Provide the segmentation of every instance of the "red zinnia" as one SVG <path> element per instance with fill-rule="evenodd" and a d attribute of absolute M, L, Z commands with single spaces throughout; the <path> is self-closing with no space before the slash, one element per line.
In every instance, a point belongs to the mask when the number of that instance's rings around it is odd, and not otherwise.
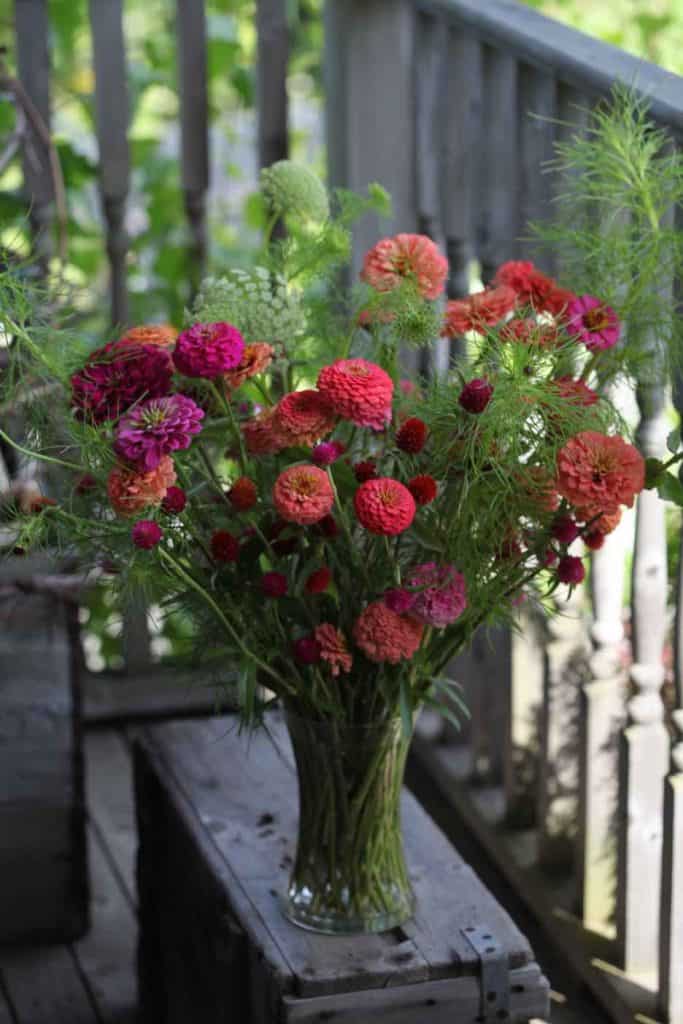
<path fill-rule="evenodd" d="M 435 244 L 428 236 L 404 233 L 391 238 L 383 239 L 367 252 L 361 273 L 361 279 L 379 292 L 391 291 L 405 280 L 414 282 L 420 294 L 427 299 L 435 299 L 444 291 L 444 285 L 448 272 L 448 261 L 439 251 Z"/>
<path fill-rule="evenodd" d="M 246 511 L 253 507 L 257 500 L 257 489 L 255 484 L 249 477 L 240 477 L 235 482 L 228 493 L 228 498 L 234 508 L 240 511 Z"/>
<path fill-rule="evenodd" d="M 417 454 L 422 450 L 426 442 L 428 432 L 426 424 L 420 419 L 416 417 L 411 417 L 404 422 L 398 431 L 396 437 L 396 443 L 399 449 L 412 454 Z"/>
<path fill-rule="evenodd" d="M 247 452 L 251 455 L 264 455 L 277 453 L 287 447 L 289 441 L 278 431 L 275 419 L 275 409 L 267 409 L 242 424 L 241 428 Z"/>
<path fill-rule="evenodd" d="M 561 288 L 554 279 L 544 274 L 529 261 L 508 261 L 499 268 L 494 279 L 494 284 L 510 286 L 516 294 L 519 304 L 531 306 L 537 312 L 547 312 L 557 316 L 565 310 L 574 297 L 573 293 Z"/>
<path fill-rule="evenodd" d="M 536 345 L 542 348 L 547 348 L 557 343 L 558 339 L 558 331 L 555 323 L 540 323 L 532 318 L 514 318 L 503 326 L 500 332 L 500 340 L 530 345 Z"/>
<path fill-rule="evenodd" d="M 635 496 L 643 489 L 645 482 L 645 466 L 643 458 L 636 448 L 619 437 L 612 437 L 593 431 L 584 431 L 569 440 L 558 454 L 557 464 L 558 474 L 557 489 L 574 506 L 581 509 L 590 518 L 599 513 L 613 513 L 622 505 L 632 506 Z"/>
<path fill-rule="evenodd" d="M 425 474 L 414 477 L 407 484 L 408 489 L 418 505 L 423 506 L 429 504 L 436 498 L 438 491 L 438 487 L 437 483 L 432 476 Z"/>
<path fill-rule="evenodd" d="M 599 395 L 582 380 L 573 378 L 569 376 L 564 376 L 553 381 L 553 387 L 559 392 L 560 396 L 568 401 L 572 405 L 584 407 L 590 407 L 599 401 Z"/>
<path fill-rule="evenodd" d="M 212 555 L 215 560 L 219 562 L 234 562 L 238 561 L 240 549 L 238 540 L 233 534 L 226 530 L 219 529 L 214 532 L 211 538 L 210 545 Z"/>
<path fill-rule="evenodd" d="M 400 615 L 393 611 L 380 599 L 368 605 L 358 618 L 353 628 L 353 640 L 369 660 L 376 663 L 388 662 L 396 665 L 402 660 L 410 660 L 420 646 L 424 628 L 423 624 L 407 615 Z"/>
<path fill-rule="evenodd" d="M 312 573 L 305 582 L 305 590 L 311 594 L 318 594 L 324 592 L 328 587 L 332 579 L 332 573 L 328 567 L 323 566 Z"/>
<path fill-rule="evenodd" d="M 472 294 L 464 299 L 452 300 L 447 303 L 441 336 L 452 338 L 473 331 L 480 333 L 485 333 L 486 326 L 494 326 L 515 308 L 517 299 L 515 291 L 506 285 L 503 285 Z"/>
<path fill-rule="evenodd" d="M 371 532 L 380 535 L 395 535 L 403 532 L 410 526 L 414 518 L 416 509 L 414 497 L 407 488 L 397 480 L 390 478 L 380 478 L 367 481 L 358 488 L 354 497 L 354 507 L 360 523 Z"/>
<path fill-rule="evenodd" d="M 349 673 L 352 667 L 353 659 L 348 647 L 344 634 L 331 623 L 323 623 L 315 629 L 314 636 L 319 646 L 321 659 L 329 666 L 332 675 L 336 677 L 342 672 Z"/>

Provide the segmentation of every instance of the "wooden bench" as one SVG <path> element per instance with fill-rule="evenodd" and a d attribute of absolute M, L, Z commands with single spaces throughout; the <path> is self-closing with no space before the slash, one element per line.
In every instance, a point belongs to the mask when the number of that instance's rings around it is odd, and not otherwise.
<path fill-rule="evenodd" d="M 139 953 L 140 995 L 144 1019 L 152 1024 L 254 1024 L 383 1021 L 390 1024 L 450 1024 L 548 1019 L 548 986 L 523 935 L 408 792 L 403 807 L 407 854 L 419 906 L 415 920 L 380 936 L 322 937 L 292 926 L 282 915 L 278 903 L 291 863 L 297 811 L 296 779 L 288 740 L 279 715 L 271 716 L 268 735 L 239 736 L 233 717 L 173 722 L 140 730 L 135 741 L 135 783 L 140 842 L 138 864 L 141 934 Z"/>

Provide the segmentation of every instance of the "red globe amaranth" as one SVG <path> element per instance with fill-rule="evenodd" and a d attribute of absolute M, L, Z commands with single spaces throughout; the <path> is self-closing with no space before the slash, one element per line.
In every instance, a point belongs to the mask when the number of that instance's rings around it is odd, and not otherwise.
<path fill-rule="evenodd" d="M 493 393 L 493 387 L 486 378 L 475 378 L 468 382 L 463 388 L 458 399 L 459 403 L 464 410 L 470 413 L 479 414 L 485 410 L 491 400 Z"/>
<path fill-rule="evenodd" d="M 407 486 L 417 505 L 424 506 L 430 503 L 437 497 L 438 491 L 438 484 L 431 475 L 424 474 L 415 477 L 408 481 Z"/>
<path fill-rule="evenodd" d="M 541 561 L 544 566 L 548 568 L 552 567 L 557 564 L 559 556 L 551 547 L 545 553 Z"/>
<path fill-rule="evenodd" d="M 235 536 L 227 530 L 219 529 L 214 532 L 211 538 L 210 545 L 211 554 L 217 562 L 228 563 L 236 562 L 239 558 L 240 549 L 239 542 Z"/>
<path fill-rule="evenodd" d="M 293 553 L 297 550 L 298 544 L 298 537 L 293 535 L 282 537 L 283 533 L 291 529 L 290 524 L 282 519 L 275 521 L 270 527 L 267 532 L 267 537 L 270 542 L 270 548 L 275 555 L 284 557 Z"/>
<path fill-rule="evenodd" d="M 133 544 L 140 549 L 145 550 L 150 550 L 156 546 L 161 540 L 163 536 L 163 531 L 154 520 L 140 520 L 134 524 L 131 533 Z"/>
<path fill-rule="evenodd" d="M 288 590 L 288 582 L 287 577 L 283 574 L 275 571 L 271 571 L 264 574 L 261 579 L 261 591 L 268 597 L 277 599 L 286 595 Z"/>
<path fill-rule="evenodd" d="M 316 524 L 316 528 L 326 539 L 333 539 L 339 535 L 339 527 L 334 517 L 328 514 Z"/>
<path fill-rule="evenodd" d="M 579 530 L 578 526 L 572 517 L 567 515 L 556 517 L 551 528 L 551 535 L 562 544 L 567 545 L 571 544 L 579 535 Z"/>
<path fill-rule="evenodd" d="M 402 533 L 412 524 L 416 509 L 415 501 L 409 490 L 398 481 L 392 478 L 377 478 L 361 484 L 354 497 L 354 508 L 359 521 L 370 532 L 381 535 L 396 535 Z"/>
<path fill-rule="evenodd" d="M 99 424 L 109 419 L 116 419 L 135 403 L 144 399 L 159 398 L 169 394 L 173 368 L 170 353 L 156 345 L 123 344 L 119 341 L 109 343 L 91 353 L 82 369 L 71 376 L 72 405 L 79 419 Z"/>
<path fill-rule="evenodd" d="M 583 541 L 587 548 L 594 551 L 602 548 L 605 541 L 605 534 L 597 530 L 591 530 L 583 535 Z"/>
<path fill-rule="evenodd" d="M 306 591 L 311 594 L 319 594 L 324 592 L 330 585 L 332 578 L 332 573 L 328 567 L 323 566 L 312 573 L 306 581 L 305 586 Z"/>
<path fill-rule="evenodd" d="M 47 508 L 57 506 L 57 501 L 44 495 L 39 494 L 30 499 L 28 508 L 29 514 L 39 514 Z"/>
<path fill-rule="evenodd" d="M 406 420 L 399 429 L 396 436 L 396 443 L 398 448 L 410 454 L 417 454 L 422 451 L 427 440 L 428 430 L 424 421 L 416 417 L 411 417 Z"/>
<path fill-rule="evenodd" d="M 247 511 L 255 505 L 257 500 L 257 489 L 255 483 L 248 477 L 244 476 L 237 479 L 228 492 L 228 499 L 234 508 L 239 511 Z"/>
<path fill-rule="evenodd" d="M 166 495 L 162 501 L 161 505 L 162 511 L 168 514 L 173 514 L 177 515 L 183 512 L 187 503 L 187 498 L 184 490 L 176 486 L 172 486 L 167 489 Z"/>
<path fill-rule="evenodd" d="M 87 473 L 80 477 L 75 486 L 75 492 L 79 495 L 83 495 L 88 493 L 97 487 L 97 480 L 92 474 Z"/>
<path fill-rule="evenodd" d="M 311 665 L 320 662 L 322 655 L 321 645 L 312 634 L 297 639 L 293 645 L 293 651 L 295 659 L 300 663 L 306 665 Z"/>
<path fill-rule="evenodd" d="M 573 585 L 581 583 L 585 577 L 585 569 L 581 559 L 577 557 L 566 555 L 560 559 L 556 570 L 559 581 L 566 584 Z"/>
<path fill-rule="evenodd" d="M 366 481 L 377 477 L 377 470 L 375 460 L 364 460 L 353 465 L 354 474 L 358 482 L 362 483 Z"/>

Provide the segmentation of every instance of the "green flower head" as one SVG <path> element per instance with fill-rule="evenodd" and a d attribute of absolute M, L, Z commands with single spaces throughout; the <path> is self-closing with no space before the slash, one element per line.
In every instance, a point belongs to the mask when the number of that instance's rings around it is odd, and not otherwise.
<path fill-rule="evenodd" d="M 299 295 L 290 289 L 282 275 L 270 272 L 261 266 L 249 270 L 233 268 L 220 277 L 209 277 L 203 281 L 195 302 L 193 311 L 189 319 L 193 323 L 228 322 L 238 329 L 247 343 L 262 341 L 270 343 L 285 342 L 302 333 L 305 327 L 305 315 Z"/>
<path fill-rule="evenodd" d="M 329 217 L 329 201 L 325 187 L 318 177 L 306 167 L 289 160 L 281 160 L 262 170 L 260 179 L 262 191 L 273 213 L 284 215 L 291 214 L 306 221 L 323 222 Z"/>

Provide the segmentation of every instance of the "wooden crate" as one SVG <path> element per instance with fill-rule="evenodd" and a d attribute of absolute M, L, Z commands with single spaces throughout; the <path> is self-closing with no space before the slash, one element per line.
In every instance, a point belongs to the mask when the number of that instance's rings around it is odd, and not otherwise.
<path fill-rule="evenodd" d="M 77 640 L 77 609 L 54 595 L 22 592 L 5 585 L 0 588 L 0 942 L 37 941 L 63 941 L 77 938 L 86 931 L 88 920 L 88 897 Z"/>
<path fill-rule="evenodd" d="M 454 1024 L 472 1022 L 526 1021 L 548 1015 L 548 987 L 522 934 L 411 796 L 405 792 L 403 808 L 407 854 L 418 903 L 417 916 L 409 924 L 378 936 L 322 937 L 293 926 L 283 916 L 278 903 L 291 863 L 297 811 L 296 783 L 291 751 L 281 720 L 275 715 L 268 726 L 274 743 L 263 732 L 249 739 L 239 735 L 231 718 L 171 722 L 139 731 L 135 745 L 136 796 L 140 837 L 138 872 L 141 928 L 139 975 L 143 1018 L 151 1024 L 207 1024 L 336 1021 L 357 1024 L 370 1020 L 396 1024 Z"/>

